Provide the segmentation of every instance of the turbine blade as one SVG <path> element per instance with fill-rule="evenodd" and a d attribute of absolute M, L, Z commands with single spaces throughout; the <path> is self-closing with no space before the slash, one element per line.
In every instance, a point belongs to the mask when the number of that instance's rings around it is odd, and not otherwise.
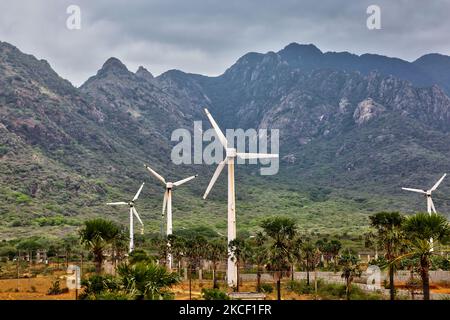
<path fill-rule="evenodd" d="M 224 147 L 225 148 L 227 148 L 227 140 L 225 136 L 221 130 L 220 129 L 218 125 L 215 121 L 212 116 L 206 108 L 204 110 L 209 120 L 217 135 L 219 139 L 219 140 Z"/>
<path fill-rule="evenodd" d="M 166 208 L 168 197 L 168 190 L 166 190 L 164 194 L 163 204 L 162 211 L 162 216 L 164 216 Z"/>
<path fill-rule="evenodd" d="M 131 209 L 133 209 L 133 213 L 138 220 L 143 227 L 144 225 L 139 215 L 134 207 Z"/>
<path fill-rule="evenodd" d="M 134 197 L 132 201 L 133 201 L 137 200 L 140 194 L 145 183 L 142 183 L 142 184 Z"/>
<path fill-rule="evenodd" d="M 258 153 L 236 153 L 238 154 L 236 155 L 242 159 L 255 159 L 272 158 L 278 158 L 279 156 L 278 154 L 274 154 Z"/>
<path fill-rule="evenodd" d="M 108 205 L 126 205 L 129 203 L 125 202 L 113 202 L 109 203 L 105 203 Z"/>
<path fill-rule="evenodd" d="M 149 165 L 144 164 L 144 165 L 150 173 L 164 184 L 166 184 L 166 182 L 164 178 L 155 171 L 148 166 Z"/>
<path fill-rule="evenodd" d="M 195 176 L 191 176 L 182 180 L 178 181 L 172 184 L 175 186 L 179 186 L 193 179 L 199 175 L 193 175 Z"/>
<path fill-rule="evenodd" d="M 203 197 L 203 199 L 207 199 L 206 198 L 220 174 L 228 160 L 227 157 L 225 160 L 221 161 L 216 169 L 210 182 L 207 188 Z"/>
<path fill-rule="evenodd" d="M 431 191 L 435 191 L 440 184 L 446 176 L 446 172 L 436 183 L 430 190 Z"/>
<path fill-rule="evenodd" d="M 402 190 L 410 191 L 419 193 L 423 194 L 427 194 L 426 193 L 424 190 L 409 188 L 403 188 L 402 186 Z"/>

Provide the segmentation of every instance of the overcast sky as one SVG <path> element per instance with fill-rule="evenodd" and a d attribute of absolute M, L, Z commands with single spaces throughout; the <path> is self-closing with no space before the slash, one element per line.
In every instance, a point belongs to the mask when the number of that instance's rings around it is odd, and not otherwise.
<path fill-rule="evenodd" d="M 313 43 L 323 51 L 348 51 L 359 54 L 367 52 L 399 57 L 411 61 L 426 53 L 437 52 L 450 55 L 450 0 L 425 1 L 421 0 L 360 0 L 356 1 L 342 0 L 281 0 L 277 1 L 255 0 L 251 1 L 239 0 L 133 0 L 93 0 L 89 1 L 65 0 L 0 0 L 0 41 L 7 41 L 26 53 L 30 53 L 41 59 L 46 59 L 59 74 L 78 86 L 97 71 L 108 57 L 114 56 L 123 61 L 132 72 L 141 64 L 155 75 L 171 69 L 180 69 L 184 71 L 209 75 L 220 75 L 241 56 L 250 51 L 262 52 L 278 51 L 291 42 Z M 366 9 L 371 3 L 381 7 L 381 30 L 369 30 L 366 25 L 367 14 Z M 67 15 L 66 10 L 73 3 L 81 8 L 81 30 L 69 30 L 66 26 Z"/>

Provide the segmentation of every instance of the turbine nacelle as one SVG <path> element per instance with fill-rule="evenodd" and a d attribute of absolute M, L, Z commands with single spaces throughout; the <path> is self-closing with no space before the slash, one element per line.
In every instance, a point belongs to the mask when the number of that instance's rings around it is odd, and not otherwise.
<path fill-rule="evenodd" d="M 237 150 L 234 148 L 226 148 L 226 157 L 229 158 L 233 158 L 237 157 Z"/>
<path fill-rule="evenodd" d="M 173 187 L 173 183 L 171 182 L 167 182 L 166 185 L 167 190 L 168 189 L 172 189 Z"/>

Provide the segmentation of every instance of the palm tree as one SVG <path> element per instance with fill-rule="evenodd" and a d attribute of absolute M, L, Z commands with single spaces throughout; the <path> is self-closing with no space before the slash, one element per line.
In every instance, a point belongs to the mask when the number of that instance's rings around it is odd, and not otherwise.
<path fill-rule="evenodd" d="M 370 216 L 371 226 L 375 228 L 377 233 L 376 235 L 377 241 L 382 248 L 383 246 L 385 253 L 385 257 L 387 261 L 392 262 L 400 253 L 404 237 L 401 227 L 404 221 L 404 217 L 398 212 L 380 212 Z M 389 263 L 390 295 L 391 300 L 395 300 L 395 286 L 394 281 L 395 263 Z"/>
<path fill-rule="evenodd" d="M 86 221 L 85 220 L 84 227 L 80 230 L 79 234 L 81 242 L 87 249 L 92 251 L 94 257 L 94 261 L 96 265 L 96 273 L 101 273 L 102 265 L 104 258 L 104 252 L 115 240 L 123 237 L 123 231 L 120 226 L 113 222 L 105 219 L 98 218 Z"/>
<path fill-rule="evenodd" d="M 291 255 L 291 263 L 292 261 L 291 270 L 291 280 L 293 281 L 295 277 L 294 274 L 294 264 L 299 262 L 301 266 L 302 258 L 303 251 L 302 253 L 302 248 L 304 244 L 304 240 L 299 236 L 298 236 L 291 241 L 291 249 L 290 247 Z"/>
<path fill-rule="evenodd" d="M 346 288 L 346 294 L 347 300 L 350 300 L 350 296 L 352 283 L 354 277 L 358 277 L 361 275 L 362 271 L 359 264 L 359 260 L 355 253 L 351 250 L 347 249 L 341 255 L 339 259 L 339 263 L 342 267 L 342 277 L 345 278 Z"/>
<path fill-rule="evenodd" d="M 232 254 L 232 259 L 235 264 L 236 264 L 237 270 L 237 278 L 236 289 L 235 287 L 236 292 L 239 292 L 240 282 L 240 267 L 244 264 L 246 260 L 250 258 L 251 254 L 250 249 L 246 241 L 242 239 L 235 239 L 231 241 L 230 241 L 228 245 L 231 256 Z"/>
<path fill-rule="evenodd" d="M 415 215 L 408 217 L 405 222 L 403 227 L 407 240 L 407 245 L 410 252 L 398 258 L 397 260 L 409 257 L 416 257 L 419 259 L 420 269 L 419 269 L 422 281 L 424 300 L 430 300 L 429 275 L 429 270 L 431 266 L 431 257 L 440 243 L 445 244 L 449 241 L 450 233 L 450 227 L 446 218 L 437 214 L 419 213 Z M 430 242 L 429 238 L 433 238 L 433 243 Z"/>
<path fill-rule="evenodd" d="M 269 270 L 275 271 L 274 275 L 276 279 L 277 289 L 277 296 L 278 300 L 281 300 L 281 280 L 284 272 L 289 271 L 291 267 L 292 257 L 293 253 L 291 243 L 296 235 L 296 225 L 293 219 L 285 217 L 272 217 L 264 220 L 261 225 L 266 235 L 272 239 L 272 241 L 269 252 L 268 257 L 269 264 L 268 265 Z"/>
<path fill-rule="evenodd" d="M 168 238 L 170 245 L 170 249 L 174 260 L 177 261 L 178 269 L 178 274 L 181 275 L 181 263 L 185 253 L 185 245 L 186 247 L 185 239 L 181 237 L 173 235 L 170 235 Z"/>
<path fill-rule="evenodd" d="M 178 274 L 169 272 L 165 267 L 152 262 L 141 261 L 134 264 L 123 264 L 119 265 L 118 270 L 122 285 L 126 293 L 132 295 L 139 300 L 145 299 L 152 300 L 160 300 L 169 296 L 167 289 L 179 282 Z"/>
<path fill-rule="evenodd" d="M 218 240 L 214 240 L 214 241 L 208 243 L 206 253 L 206 258 L 211 261 L 213 269 L 213 286 L 214 290 L 219 288 L 217 281 L 217 267 L 220 262 L 221 261 L 225 259 L 226 259 L 227 252 L 226 247 L 222 241 Z"/>
<path fill-rule="evenodd" d="M 207 240 L 201 236 L 197 236 L 190 239 L 185 240 L 185 257 L 187 260 L 188 268 L 189 288 L 189 292 L 190 300 L 192 297 L 192 270 L 194 270 L 200 266 L 202 260 L 205 256 L 205 250 L 207 246 Z"/>
<path fill-rule="evenodd" d="M 337 271 L 338 259 L 339 253 L 342 247 L 342 243 L 338 240 L 335 239 L 330 241 L 330 247 L 329 251 L 331 255 L 331 259 L 332 259 L 335 266 L 335 272 Z"/>
<path fill-rule="evenodd" d="M 256 264 L 257 268 L 257 284 L 256 288 L 257 292 L 261 292 L 261 277 L 263 268 L 267 261 L 267 249 L 266 251 L 265 246 L 267 238 L 263 232 L 258 231 L 253 239 L 253 250 L 251 250 L 251 259 L 252 263 Z"/>
<path fill-rule="evenodd" d="M 304 243 L 303 242 L 301 249 L 301 261 L 303 261 L 307 275 L 307 286 L 311 285 L 310 284 L 310 271 L 314 271 L 316 267 L 320 261 L 320 252 L 318 248 L 310 242 L 309 241 Z"/>

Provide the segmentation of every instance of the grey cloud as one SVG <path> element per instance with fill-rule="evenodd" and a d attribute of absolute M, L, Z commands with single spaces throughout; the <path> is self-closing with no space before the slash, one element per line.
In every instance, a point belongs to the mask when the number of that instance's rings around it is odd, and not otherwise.
<path fill-rule="evenodd" d="M 368 52 L 395 56 L 408 60 L 414 60 L 423 54 L 431 52 L 450 53 L 449 37 L 450 21 L 446 16 L 450 10 L 450 2 L 441 0 L 426 3 L 419 0 L 348 1 L 326 0 L 296 1 L 292 0 L 272 1 L 262 0 L 244 1 L 170 0 L 136 1 L 102 0 L 54 0 L 42 1 L 9 0 L 0 2 L 0 40 L 9 42 L 17 46 L 23 51 L 48 60 L 58 73 L 78 86 L 95 72 L 109 56 L 117 56 L 133 71 L 141 64 L 156 75 L 174 67 L 185 71 L 213 75 L 219 75 L 247 51 L 277 51 L 291 42 L 314 43 L 323 51 L 348 51 L 360 54 Z M 78 4 L 82 11 L 82 29 L 78 31 L 67 30 L 65 26 L 66 9 L 69 4 Z M 366 27 L 366 8 L 372 4 L 380 5 L 382 12 L 382 30 L 369 31 Z"/>

